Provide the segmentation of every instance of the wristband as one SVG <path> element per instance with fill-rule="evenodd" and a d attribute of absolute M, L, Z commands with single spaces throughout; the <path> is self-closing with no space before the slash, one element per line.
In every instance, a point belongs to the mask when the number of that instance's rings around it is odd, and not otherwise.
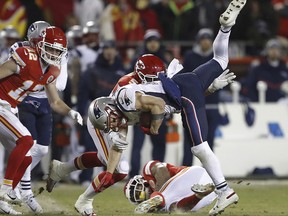
<path fill-rule="evenodd" d="M 165 113 L 160 113 L 162 114 L 152 114 L 151 119 L 152 120 L 163 120 L 164 118 Z"/>

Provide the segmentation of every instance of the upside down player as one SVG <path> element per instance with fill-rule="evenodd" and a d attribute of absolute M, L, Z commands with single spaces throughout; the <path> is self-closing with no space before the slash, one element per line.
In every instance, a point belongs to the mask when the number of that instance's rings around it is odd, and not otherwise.
<path fill-rule="evenodd" d="M 188 167 L 184 166 L 178 167 L 168 163 L 164 163 L 157 161 L 150 161 L 143 167 L 143 176 L 137 175 L 130 179 L 124 188 L 124 192 L 127 199 L 134 204 L 141 204 L 135 209 L 135 213 L 144 213 L 156 211 L 179 211 L 183 212 L 190 211 L 196 211 L 212 203 L 217 196 L 214 191 L 214 186 L 210 177 L 203 167 L 196 166 Z M 162 197 L 162 199 L 154 199 L 157 195 Z"/>
<path fill-rule="evenodd" d="M 17 203 L 22 202 L 17 199 L 12 189 L 16 187 L 23 175 L 26 169 L 31 163 L 32 159 L 29 151 L 33 144 L 33 139 L 30 133 L 17 118 L 12 111 L 30 92 L 37 92 L 44 88 L 48 97 L 50 105 L 54 111 L 64 115 L 68 115 L 82 125 L 82 118 L 80 114 L 69 107 L 60 99 L 55 86 L 55 80 L 58 76 L 60 72 L 59 68 L 62 55 L 66 54 L 67 41 L 64 33 L 60 28 L 54 27 L 48 27 L 42 32 L 42 36 L 39 40 L 35 48 L 23 46 L 18 48 L 5 63 L 0 66 L 0 135 L 0 140 L 6 149 L 10 153 L 3 182 L 0 191 L 0 199 L 12 203 Z"/>
<path fill-rule="evenodd" d="M 87 152 L 72 160 L 67 162 L 62 162 L 55 160 L 52 161 L 50 166 L 49 177 L 47 180 L 47 184 L 46 188 L 50 193 L 53 189 L 55 184 L 69 173 L 74 171 L 97 167 L 107 166 L 107 170 L 97 175 L 83 194 L 81 194 L 75 204 L 76 210 L 81 214 L 92 215 L 96 214 L 92 205 L 94 196 L 127 176 L 129 168 L 129 165 L 126 159 L 121 154 L 126 148 L 128 144 L 121 136 L 126 136 L 127 131 L 123 130 L 116 132 L 109 130 L 107 115 L 105 113 L 103 116 L 100 112 L 107 108 L 114 116 L 122 115 L 118 112 L 114 102 L 111 98 L 99 98 L 91 103 L 88 114 L 87 125 L 88 130 L 93 140 L 98 152 Z M 136 84 L 145 83 L 151 78 L 156 76 L 155 70 L 144 70 L 140 71 L 136 69 L 131 73 L 122 77 L 111 92 L 111 96 L 115 95 L 120 87 L 133 83 Z M 235 78 L 234 74 L 226 71 L 219 76 L 211 86 L 215 90 L 222 88 L 228 84 L 229 80 Z M 168 68 L 173 68 L 178 66 L 177 61 L 173 61 Z M 137 113 L 134 120 L 129 123 L 133 124 L 137 122 L 139 118 L 139 113 Z M 126 123 L 120 122 L 115 126 L 118 127 L 127 126 Z M 145 56 L 138 59 L 145 62 L 148 59 Z M 93 109 L 98 106 L 100 108 L 97 112 Z M 100 118 L 96 117 L 98 112 Z M 107 161 L 112 161 L 113 165 Z M 176 69 L 170 69 L 174 71 Z"/>
<path fill-rule="evenodd" d="M 152 134 L 157 134 L 165 114 L 165 107 L 169 106 L 175 109 L 181 110 L 183 126 L 188 133 L 191 145 L 191 151 L 202 163 L 207 172 L 213 181 L 216 188 L 215 193 L 218 195 L 216 204 L 208 213 L 213 216 L 222 212 L 233 203 L 237 203 L 239 198 L 233 189 L 229 187 L 222 172 L 219 160 L 211 150 L 207 142 L 207 121 L 205 109 L 205 92 L 215 78 L 221 74 L 228 64 L 228 45 L 231 28 L 234 24 L 239 13 L 246 3 L 246 0 L 232 0 L 225 12 L 221 15 L 219 19 L 221 26 L 213 44 L 213 49 L 214 55 L 213 59 L 195 69 L 193 72 L 171 76 L 166 77 L 166 68 L 161 60 L 152 55 L 148 56 L 151 60 L 149 65 L 142 61 L 138 61 L 135 68 L 140 71 L 149 68 L 152 70 L 158 70 L 158 76 L 153 78 L 158 78 L 162 81 L 156 81 L 152 80 L 145 84 L 130 84 L 119 89 L 116 95 L 116 105 L 127 118 L 131 120 L 131 114 L 143 111 L 151 111 L 151 126 L 146 130 Z M 98 107 L 96 101 L 94 109 L 99 113 L 100 109 L 102 115 L 109 115 L 105 118 L 110 120 L 111 116 L 105 111 L 105 107 Z M 95 122 L 94 126 L 100 129 L 107 127 L 107 122 L 103 125 L 97 125 L 98 115 L 95 118 Z M 155 196 L 154 199 L 162 199 L 162 196 Z"/>

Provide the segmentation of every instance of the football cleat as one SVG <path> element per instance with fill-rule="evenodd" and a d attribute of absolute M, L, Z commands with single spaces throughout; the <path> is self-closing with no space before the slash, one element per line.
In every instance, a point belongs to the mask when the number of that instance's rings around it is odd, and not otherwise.
<path fill-rule="evenodd" d="M 232 0 L 228 6 L 228 7 L 225 11 L 225 12 L 220 15 L 219 21 L 222 26 L 227 27 L 231 27 L 236 23 L 236 19 L 238 15 L 242 9 L 245 5 L 246 4 L 246 0 Z"/>
<path fill-rule="evenodd" d="M 92 203 L 93 203 L 93 199 L 88 199 L 83 197 L 85 196 L 81 195 L 80 195 L 74 206 L 76 211 L 82 215 L 80 216 L 97 216 L 95 212 L 94 211 Z"/>
<path fill-rule="evenodd" d="M 22 198 L 23 202 L 26 203 L 26 204 L 34 213 L 39 214 L 43 213 L 43 209 L 42 208 L 35 198 L 33 194 L 28 194 L 30 195 L 27 195 L 23 197 Z"/>
<path fill-rule="evenodd" d="M 138 214 L 142 214 L 146 213 L 151 212 L 157 209 L 157 208 L 163 201 L 163 197 L 159 195 L 157 195 L 141 203 L 135 208 L 134 213 Z"/>
<path fill-rule="evenodd" d="M 50 164 L 48 178 L 46 181 L 46 189 L 48 192 L 52 192 L 53 189 L 57 182 L 58 182 L 65 177 L 68 173 L 68 172 L 63 169 L 62 166 L 63 163 L 57 160 L 52 160 Z"/>
<path fill-rule="evenodd" d="M 21 199 L 18 198 L 15 191 L 12 189 L 6 189 L 8 190 L 1 189 L 0 192 L 0 200 L 7 202 L 11 204 L 20 205 L 20 207 L 22 203 Z"/>
<path fill-rule="evenodd" d="M 215 190 L 215 192 L 218 196 L 216 203 L 213 208 L 209 211 L 209 215 L 211 216 L 215 216 L 222 213 L 225 209 L 226 208 L 232 204 L 237 204 L 239 199 L 238 195 L 236 194 L 234 190 L 228 187 L 227 189 L 222 191 L 220 190 Z"/>
<path fill-rule="evenodd" d="M 195 193 L 197 197 L 201 199 L 209 194 L 215 190 L 215 188 L 214 184 L 210 183 L 208 184 L 203 185 L 199 184 L 194 184 L 191 188 L 191 190 Z"/>
<path fill-rule="evenodd" d="M 4 213 L 2 214 L 15 215 L 20 215 L 23 213 L 15 211 L 7 202 L 0 200 L 0 214 Z"/>

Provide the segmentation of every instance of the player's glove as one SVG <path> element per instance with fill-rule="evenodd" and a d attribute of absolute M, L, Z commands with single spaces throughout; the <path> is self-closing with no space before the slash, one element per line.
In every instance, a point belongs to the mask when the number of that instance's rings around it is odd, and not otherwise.
<path fill-rule="evenodd" d="M 68 116 L 74 120 L 75 120 L 81 125 L 83 125 L 83 119 L 80 113 L 76 111 L 71 109 L 68 113 Z"/>
<path fill-rule="evenodd" d="M 229 73 L 229 69 L 226 69 L 220 76 L 216 78 L 208 88 L 208 91 L 211 93 L 213 93 L 218 90 L 223 88 L 229 84 L 233 82 L 236 77 L 236 75 L 232 72 Z"/>
<path fill-rule="evenodd" d="M 106 171 L 102 172 L 104 173 L 104 175 L 100 182 L 101 183 L 97 186 L 96 191 L 99 191 L 100 192 L 104 190 L 113 184 L 114 184 L 113 175 L 112 173 Z"/>
<path fill-rule="evenodd" d="M 112 141 L 113 144 L 116 149 L 124 151 L 127 147 L 128 146 L 128 142 L 127 141 L 122 139 L 121 136 L 122 135 L 118 132 L 111 131 L 108 133 L 108 137 L 110 141 Z"/>

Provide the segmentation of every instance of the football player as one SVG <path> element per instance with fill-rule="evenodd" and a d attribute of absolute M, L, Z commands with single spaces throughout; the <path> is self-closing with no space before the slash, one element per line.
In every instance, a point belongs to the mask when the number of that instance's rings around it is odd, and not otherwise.
<path fill-rule="evenodd" d="M 187 167 L 185 166 L 177 167 L 171 164 L 158 161 L 150 161 L 143 167 L 143 176 L 137 175 L 130 179 L 124 187 L 124 192 L 127 199 L 134 204 L 141 204 L 135 209 L 135 213 L 145 213 L 155 211 L 195 211 L 210 204 L 217 196 L 214 191 L 214 186 L 210 177 L 204 168 L 197 166 Z"/>
<path fill-rule="evenodd" d="M 235 23 L 238 15 L 246 3 L 246 0 L 232 0 L 225 12 L 221 15 L 219 19 L 221 26 L 213 44 L 214 57 L 206 63 L 198 67 L 193 71 L 189 73 L 179 74 L 166 74 L 166 69 L 162 61 L 155 56 L 151 55 L 142 56 L 136 63 L 136 71 L 146 70 L 149 66 L 150 70 L 156 70 L 154 77 L 147 77 L 146 84 L 130 84 L 119 89 L 116 93 L 115 101 L 117 106 L 128 119 L 128 122 L 137 121 L 135 114 L 147 111 L 151 111 L 151 126 L 146 130 L 152 134 L 157 134 L 164 117 L 165 113 L 177 110 L 181 111 L 183 126 L 189 136 L 192 152 L 201 162 L 214 183 L 218 197 L 215 206 L 209 211 L 209 215 L 217 215 L 225 210 L 226 207 L 238 202 L 239 198 L 233 189 L 229 187 L 222 172 L 220 162 L 207 143 L 207 123 L 205 107 L 205 94 L 207 89 L 212 92 L 216 89 L 213 86 L 209 88 L 214 79 L 218 77 L 228 65 L 228 46 L 231 29 Z M 97 111 L 94 120 L 94 126 L 99 129 L 111 130 L 118 130 L 119 126 L 111 119 L 111 115 L 105 111 L 107 107 L 99 107 L 97 100 L 94 103 L 94 109 Z M 231 83 L 232 79 L 228 79 L 223 82 Z M 107 121 L 99 120 L 105 116 Z"/>
<path fill-rule="evenodd" d="M 21 197 L 22 199 L 33 212 L 42 214 L 43 210 L 42 208 L 34 197 L 31 186 L 31 171 L 48 152 L 49 144 L 51 143 L 52 121 L 52 115 L 50 106 L 44 88 L 40 91 L 31 93 L 17 106 L 19 118 L 21 122 L 29 131 L 34 139 L 34 143 L 31 149 L 32 163 L 27 168 L 20 182 L 19 186 Z M 31 47 L 36 47 L 38 42 L 41 37 L 41 33 L 48 27 L 50 27 L 50 24 L 44 21 L 36 21 L 29 26 L 27 33 L 27 37 L 28 41 L 23 41 L 17 42 L 11 46 L 10 53 L 12 54 L 20 47 L 26 46 Z M 62 55 L 60 69 L 60 73 L 56 80 L 56 87 L 58 91 L 63 91 L 66 86 L 68 74 L 67 73 L 67 53 Z"/>
<path fill-rule="evenodd" d="M 50 105 L 54 111 L 60 114 L 69 116 L 80 124 L 82 124 L 82 118 L 80 114 L 69 107 L 61 100 L 57 92 L 55 80 L 59 75 L 60 71 L 60 65 L 62 56 L 66 54 L 67 41 L 64 33 L 59 27 L 51 26 L 42 31 L 35 47 L 27 46 L 23 46 L 18 48 L 12 53 L 10 58 L 0 66 L 0 135 L 0 141 L 10 153 L 3 182 L 0 189 L 0 199 L 12 203 L 17 203 L 21 202 L 16 196 L 12 189 L 16 187 L 23 175 L 26 169 L 31 163 L 32 159 L 30 150 L 34 142 L 30 132 L 28 130 L 13 113 L 13 109 L 22 102 L 26 96 L 33 92 L 39 92 L 44 88 L 49 100 Z"/>

